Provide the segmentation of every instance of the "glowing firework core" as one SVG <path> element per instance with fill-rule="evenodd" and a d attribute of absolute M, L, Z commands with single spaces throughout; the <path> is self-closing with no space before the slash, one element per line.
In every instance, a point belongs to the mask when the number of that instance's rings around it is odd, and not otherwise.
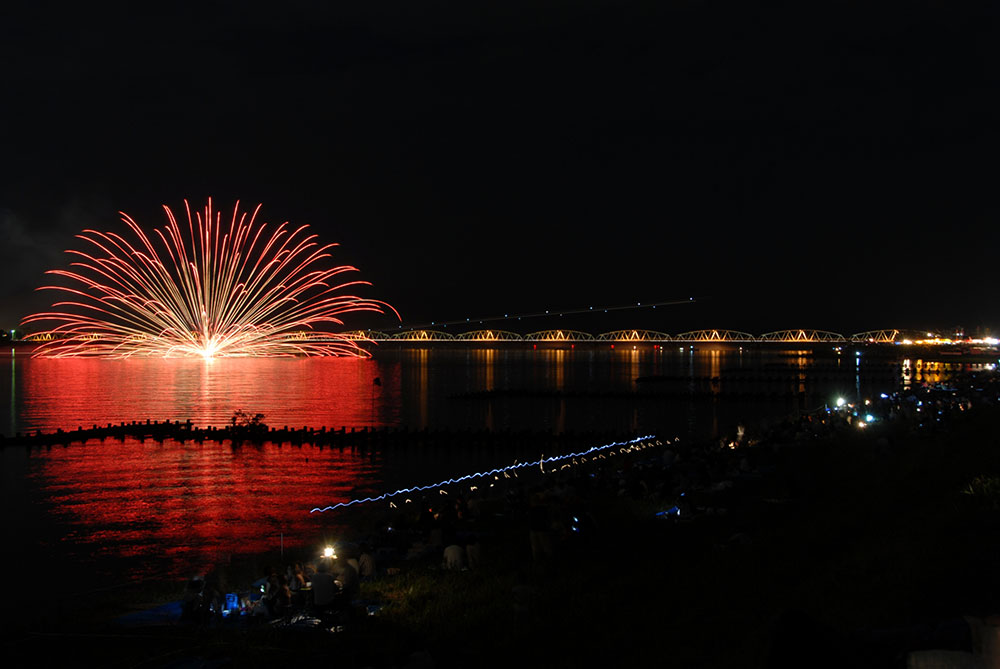
<path fill-rule="evenodd" d="M 293 230 L 285 223 L 272 227 L 256 221 L 260 204 L 248 218 L 236 202 L 230 222 L 224 223 L 209 201 L 203 212 L 193 212 L 185 200 L 188 226 L 179 225 L 170 208 L 164 205 L 169 224 L 149 237 L 127 213 L 120 216 L 138 239 L 132 243 L 117 233 L 86 230 L 78 236 L 99 250 L 95 252 L 66 251 L 79 258 L 69 269 L 46 272 L 69 280 L 70 286 L 43 285 L 39 290 L 57 290 L 69 297 L 52 305 L 54 309 L 66 309 L 30 315 L 22 323 L 44 322 L 55 323 L 38 338 L 46 339 L 35 355 L 128 357 L 134 355 L 186 357 L 322 355 L 368 356 L 355 338 L 317 328 L 344 325 L 341 316 L 350 312 L 395 310 L 388 304 L 343 292 L 368 281 L 340 281 L 339 275 L 358 270 L 349 266 L 330 266 L 327 260 L 335 244 L 320 245 L 304 224 Z"/>

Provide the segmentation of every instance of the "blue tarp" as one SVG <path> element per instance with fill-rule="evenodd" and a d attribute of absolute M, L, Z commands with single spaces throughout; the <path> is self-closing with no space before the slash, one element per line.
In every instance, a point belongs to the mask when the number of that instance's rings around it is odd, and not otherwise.
<path fill-rule="evenodd" d="M 175 601 L 150 609 L 134 612 L 120 617 L 114 622 L 123 626 L 136 627 L 151 625 L 157 625 L 172 624 L 179 621 L 182 613 L 181 601 Z"/>

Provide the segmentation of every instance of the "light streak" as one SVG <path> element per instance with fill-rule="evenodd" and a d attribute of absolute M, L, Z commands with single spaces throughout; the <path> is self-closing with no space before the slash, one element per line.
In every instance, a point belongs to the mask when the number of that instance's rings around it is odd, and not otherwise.
<path fill-rule="evenodd" d="M 631 452 L 652 445 L 662 445 L 658 440 L 651 444 L 641 443 L 655 439 L 655 435 L 647 435 L 627 441 L 611 443 L 594 447 L 582 452 L 550 457 L 530 462 L 517 462 L 508 466 L 470 474 L 432 484 L 401 489 L 377 496 L 336 503 L 325 507 L 314 507 L 309 513 L 325 512 L 361 504 L 389 500 L 398 495 L 426 491 L 478 478 L 491 477 L 498 481 L 500 473 L 510 479 L 510 473 L 517 475 L 516 469 L 536 466 L 542 463 L 553 463 L 568 459 L 572 460 L 593 453 L 603 456 L 603 451 L 607 451 L 612 455 Z M 567 463 L 560 469 L 573 466 Z"/>
<path fill-rule="evenodd" d="M 443 321 L 433 321 L 421 324 L 401 325 L 398 329 L 405 330 L 417 330 L 432 327 L 454 325 L 464 325 L 475 322 L 480 323 L 527 319 L 558 315 L 559 316 L 589 313 L 606 313 L 610 311 L 633 310 L 647 308 L 654 309 L 659 306 L 671 306 L 696 303 L 694 297 L 688 298 L 644 303 L 640 302 L 625 305 L 562 309 L 552 309 L 538 312 L 496 315 L 490 316 L 468 317 L 463 319 Z"/>
<path fill-rule="evenodd" d="M 188 357 L 328 355 L 369 356 L 356 338 L 325 330 L 343 325 L 343 315 L 363 311 L 399 314 L 387 303 L 347 293 L 370 282 L 344 279 L 342 275 L 358 271 L 352 266 L 330 264 L 332 244 L 322 245 L 304 224 L 293 229 L 287 222 L 273 227 L 257 221 L 261 204 L 250 214 L 241 211 L 237 202 L 228 221 L 212 209 L 211 198 L 202 212 L 193 212 L 185 199 L 187 225 L 180 224 L 169 207 L 163 206 L 169 224 L 148 236 L 130 215 L 120 212 L 133 240 L 119 233 L 87 230 L 76 236 L 88 243 L 90 252 L 67 250 L 76 259 L 68 269 L 53 269 L 46 273 L 65 279 L 69 285 L 44 285 L 39 290 L 55 290 L 64 296 L 48 311 L 27 316 L 21 324 L 44 322 L 49 329 L 36 335 L 43 342 L 34 355 L 53 357 L 90 356 L 126 358 L 131 356 Z"/>

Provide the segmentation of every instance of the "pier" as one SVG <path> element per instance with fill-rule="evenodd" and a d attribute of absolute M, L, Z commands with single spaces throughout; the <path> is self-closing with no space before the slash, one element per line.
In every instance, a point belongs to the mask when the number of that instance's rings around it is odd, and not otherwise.
<path fill-rule="evenodd" d="M 602 443 L 620 440 L 634 436 L 608 431 L 563 432 L 557 434 L 550 430 L 457 430 L 358 427 L 331 429 L 326 427 L 254 426 L 195 427 L 190 422 L 145 420 L 48 432 L 37 431 L 26 434 L 18 433 L 12 437 L 0 435 L 0 447 L 47 447 L 86 444 L 96 447 L 108 440 L 124 441 L 130 439 L 140 442 L 151 441 L 161 444 L 168 440 L 180 443 L 204 443 L 229 444 L 233 447 L 271 445 L 299 447 L 305 445 L 351 451 L 361 454 L 387 453 L 398 450 L 431 448 L 445 451 L 449 449 L 500 450 L 510 454 L 529 453 L 536 456 L 539 452 L 555 455 Z"/>

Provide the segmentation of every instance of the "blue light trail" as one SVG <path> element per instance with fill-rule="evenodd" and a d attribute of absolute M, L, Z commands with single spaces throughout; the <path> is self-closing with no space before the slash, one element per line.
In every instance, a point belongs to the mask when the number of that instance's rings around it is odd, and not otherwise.
<path fill-rule="evenodd" d="M 579 464 L 576 459 L 582 459 L 595 453 L 599 457 L 604 457 L 607 450 L 620 447 L 618 451 L 609 454 L 625 453 L 654 445 L 662 445 L 658 440 L 650 444 L 642 444 L 641 442 L 655 439 L 655 435 L 647 435 L 627 441 L 611 443 L 593 447 L 585 451 L 558 456 L 544 457 L 532 462 L 517 463 L 504 467 L 482 472 L 473 473 L 433 484 L 402 489 L 377 496 L 337 503 L 326 507 L 314 507 L 309 513 L 321 513 L 364 503 L 389 500 L 397 495 L 439 489 L 444 486 L 484 477 L 506 475 L 519 469 L 537 466 L 545 473 L 545 465 L 572 459 L 573 464 Z M 572 465 L 564 464 L 563 467 Z"/>

